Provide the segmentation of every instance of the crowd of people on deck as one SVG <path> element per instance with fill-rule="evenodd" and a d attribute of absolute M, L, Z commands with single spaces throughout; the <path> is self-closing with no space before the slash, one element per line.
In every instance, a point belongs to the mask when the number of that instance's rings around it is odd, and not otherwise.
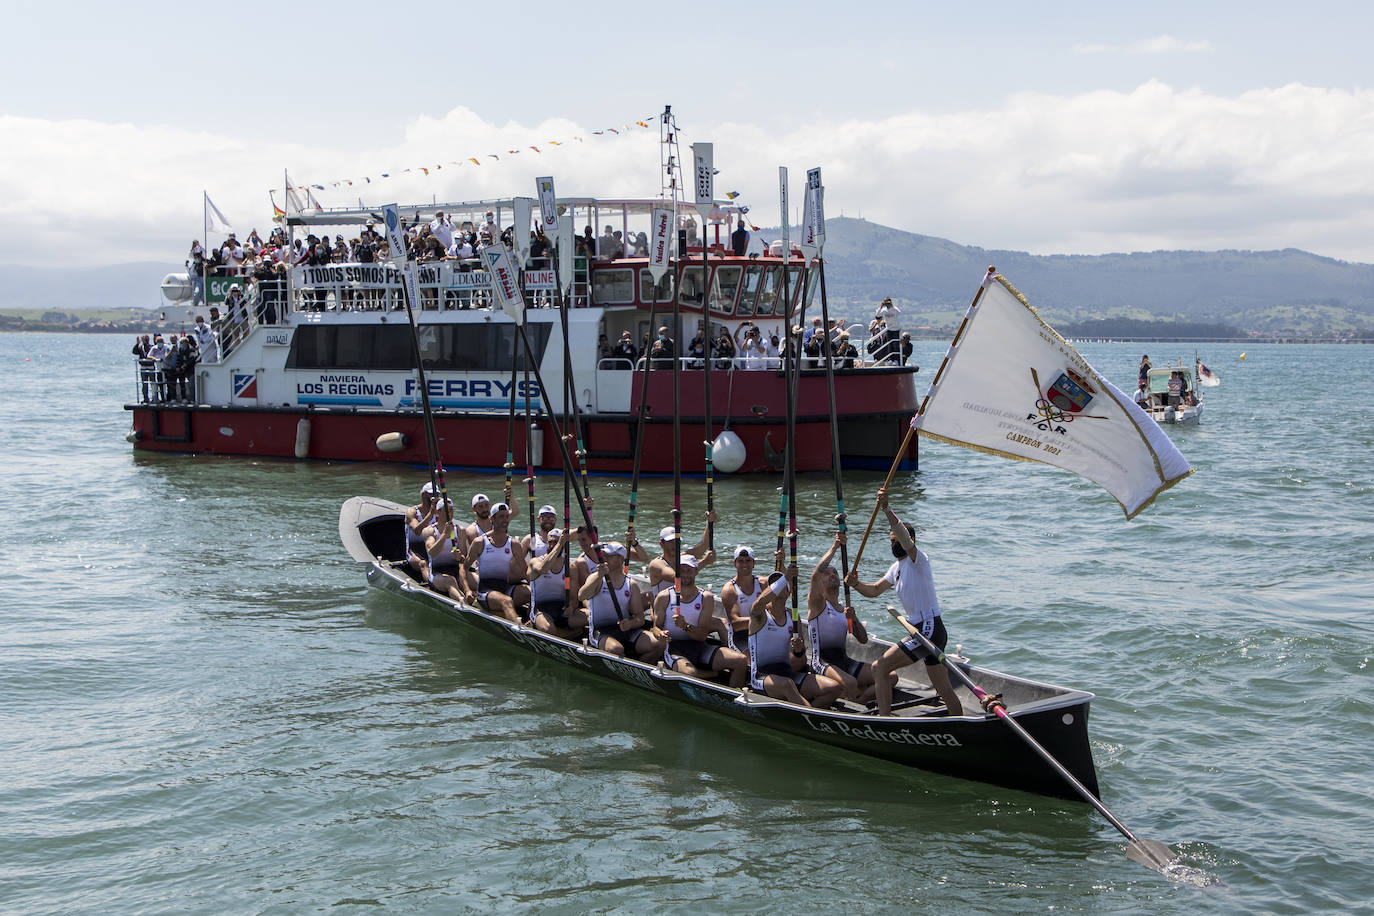
<path fill-rule="evenodd" d="M 772 572 L 759 572 L 754 548 L 742 544 L 729 551 L 735 572 L 717 591 L 706 583 L 704 571 L 720 559 L 711 544 L 715 514 L 708 511 L 700 540 L 687 547 L 680 530 L 670 525 L 659 530 L 656 554 L 644 548 L 631 529 L 623 541 L 602 540 L 594 524 L 564 529 L 552 504 L 539 507 L 533 532 L 521 538 L 512 532 L 511 488 L 495 503 L 483 492 L 471 497 L 471 515 L 460 518 L 452 500 L 441 498 L 431 482 L 405 516 L 406 563 L 414 577 L 441 594 L 507 621 L 610 653 L 741 688 L 747 686 L 767 696 L 805 706 L 892 713 L 898 669 L 921 661 L 947 715 L 963 714 L 944 667 L 915 634 L 919 632 L 942 651 L 947 640 L 926 554 L 915 545 L 915 528 L 898 520 L 881 489 L 877 499 L 888 520 L 893 563 L 881 579 L 864 583 L 852 569 L 843 581 L 833 562 L 846 537 L 839 532 L 809 574 L 803 618 L 793 619 L 791 590 L 799 572 L 795 564 L 784 567 L 783 550 L 774 552 Z M 848 655 L 849 637 L 864 645 L 870 639 L 863 623 L 839 597 L 842 581 L 869 599 L 896 587 L 910 636 L 869 662 Z M 643 564 L 644 576 L 631 575 L 631 564 Z"/>

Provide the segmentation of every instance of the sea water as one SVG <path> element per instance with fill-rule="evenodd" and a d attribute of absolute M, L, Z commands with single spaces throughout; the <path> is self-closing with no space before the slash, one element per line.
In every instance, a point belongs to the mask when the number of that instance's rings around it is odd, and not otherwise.
<path fill-rule="evenodd" d="M 1131 522 L 1096 485 L 1054 469 L 926 443 L 919 471 L 895 479 L 893 502 L 929 553 L 951 637 L 978 664 L 1095 692 L 1090 728 L 1105 804 L 1139 836 L 1164 842 L 1221 885 L 1179 886 L 1125 858 L 1123 838 L 1087 806 L 916 771 L 770 733 L 575 672 L 468 631 L 425 609 L 370 590 L 338 543 L 338 506 L 357 493 L 410 501 L 426 475 L 411 467 L 150 454 L 124 442 L 135 376 L 124 336 L 0 334 L 4 390 L 0 673 L 0 911 L 21 913 L 460 912 L 797 912 L 1312 913 L 1368 909 L 1374 890 L 1370 603 L 1374 590 L 1373 347 L 1321 346 L 1212 346 L 1201 354 L 1223 383 L 1207 390 L 1202 426 L 1168 431 L 1197 470 Z M 761 476 L 717 480 L 718 544 L 772 551 L 779 480 Z M 832 478 L 808 473 L 798 480 L 803 565 L 828 545 L 835 506 Z M 1094 366 L 1130 391 L 1141 344 L 1082 345 Z M 854 553 L 882 474 L 846 473 Z M 603 528 L 623 528 L 628 481 L 592 478 Z M 641 487 L 641 531 L 667 524 L 673 483 L 657 478 Z M 862 557 L 861 574 L 871 581 L 891 562 L 881 526 Z M 700 534 L 705 484 L 683 482 L 688 537 Z M 452 474 L 456 495 L 500 491 L 498 475 Z M 1148 345 L 1156 366 L 1192 358 L 1192 346 Z M 923 388 L 945 347 L 931 341 L 917 346 Z M 897 635 L 877 603 L 860 608 L 876 633 Z M 540 477 L 536 499 L 561 505 L 561 480 Z M 717 588 L 729 573 L 723 560 L 701 576 Z"/>

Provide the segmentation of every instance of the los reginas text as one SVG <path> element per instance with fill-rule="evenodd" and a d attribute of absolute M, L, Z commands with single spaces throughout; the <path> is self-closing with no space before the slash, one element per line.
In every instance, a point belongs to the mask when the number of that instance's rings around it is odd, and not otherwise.
<path fill-rule="evenodd" d="M 375 381 L 364 375 L 336 374 L 321 374 L 317 380 L 296 382 L 297 395 L 391 397 L 396 395 L 396 383 L 389 381 Z M 427 379 L 427 388 L 430 397 L 509 397 L 511 390 L 511 381 L 492 378 L 478 379 Z M 516 380 L 516 393 L 518 397 L 538 398 L 540 393 L 537 381 Z M 419 391 L 415 378 L 406 378 L 403 385 L 403 396 L 413 396 Z"/>

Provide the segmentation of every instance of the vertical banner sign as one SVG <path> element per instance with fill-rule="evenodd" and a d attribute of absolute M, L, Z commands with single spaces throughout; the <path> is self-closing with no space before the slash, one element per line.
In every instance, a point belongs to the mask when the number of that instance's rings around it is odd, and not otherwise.
<path fill-rule="evenodd" d="M 789 213 L 788 184 L 788 171 L 785 166 L 779 168 L 779 179 L 782 239 L 783 243 L 783 259 L 786 264 L 790 254 L 790 236 Z"/>
<path fill-rule="evenodd" d="M 491 278 L 493 291 L 500 303 L 502 310 L 518 323 L 523 323 L 525 307 L 519 286 L 519 276 L 511 259 L 509 250 L 499 242 L 482 248 L 479 255 L 483 264 Z"/>
<path fill-rule="evenodd" d="M 551 239 L 557 239 L 559 231 L 559 223 L 554 185 L 554 179 L 550 176 L 536 178 L 537 191 L 541 212 L 541 224 L 545 235 Z"/>
<path fill-rule="evenodd" d="M 654 207 L 651 212 L 651 226 L 649 270 L 656 286 L 668 269 L 672 251 L 674 231 L 674 209 L 667 207 Z"/>
<path fill-rule="evenodd" d="M 814 243 L 818 248 L 823 249 L 825 238 L 825 225 L 823 207 L 823 186 L 821 182 L 821 171 L 820 166 L 807 171 L 807 185 L 811 200 L 810 218 L 813 224 L 811 232 Z"/>
<path fill-rule="evenodd" d="M 707 235 L 706 225 L 708 216 L 715 207 L 714 192 L 713 143 L 696 143 L 691 146 L 694 158 L 695 192 L 695 206 L 701 217 L 701 238 L 705 248 Z"/>
<path fill-rule="evenodd" d="M 533 199 L 524 197 L 517 197 L 512 200 L 513 210 L 513 241 L 517 257 L 517 266 L 523 267 L 528 260 L 530 251 L 530 239 Z"/>
<path fill-rule="evenodd" d="M 803 221 L 800 231 L 799 247 L 802 253 L 804 263 L 808 266 L 818 253 L 818 247 L 814 239 L 814 222 L 813 217 L 814 193 L 809 181 L 804 192 Z"/>
<path fill-rule="evenodd" d="M 414 267 L 408 260 L 406 244 L 400 229 L 398 208 L 396 204 L 390 204 L 383 207 L 384 220 L 390 255 L 393 264 L 402 271 L 402 277 L 411 308 L 420 308 L 417 279 Z"/>
<path fill-rule="evenodd" d="M 566 299 L 570 294 L 573 283 L 574 266 L 575 238 L 572 213 L 566 213 L 559 217 L 557 222 L 558 228 L 557 236 L 560 280 L 563 288 L 563 295 Z"/>

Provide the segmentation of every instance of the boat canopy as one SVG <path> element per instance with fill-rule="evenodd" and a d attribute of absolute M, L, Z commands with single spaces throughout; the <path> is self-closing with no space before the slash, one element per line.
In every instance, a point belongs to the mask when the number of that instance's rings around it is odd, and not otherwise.
<path fill-rule="evenodd" d="M 408 205 L 399 205 L 400 215 L 412 225 L 433 220 L 437 213 L 443 213 L 457 224 L 467 221 L 476 227 L 485 221 L 487 213 L 491 213 L 498 227 L 503 229 L 509 225 L 514 213 L 513 198 Z M 648 219 L 655 207 L 673 206 L 673 202 L 654 198 L 623 198 L 558 197 L 557 203 L 561 210 L 566 207 L 575 215 L 584 213 L 594 226 L 603 219 Z M 288 226 L 348 226 L 382 221 L 382 206 L 370 208 L 329 208 L 289 213 L 284 219 Z M 728 217 L 742 211 L 728 201 L 714 201 L 708 221 L 724 223 Z M 678 205 L 679 215 L 696 215 L 694 204 L 682 203 Z M 538 212 L 537 200 L 534 205 L 534 212 Z"/>

